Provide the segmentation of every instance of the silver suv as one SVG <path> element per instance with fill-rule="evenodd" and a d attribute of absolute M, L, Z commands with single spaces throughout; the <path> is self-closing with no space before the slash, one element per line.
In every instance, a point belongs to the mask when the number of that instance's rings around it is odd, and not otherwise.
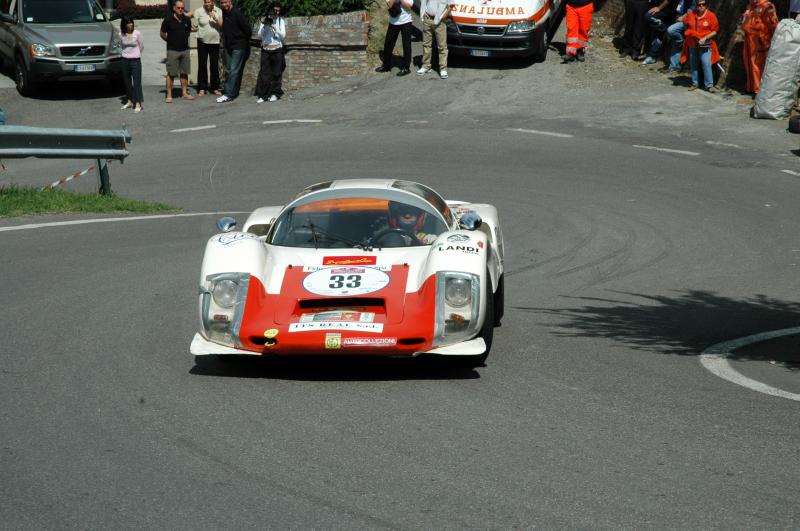
<path fill-rule="evenodd" d="M 16 88 L 23 95 L 30 95 L 41 82 L 48 79 L 81 76 L 103 76 L 115 82 L 121 79 L 122 66 L 121 43 L 117 32 L 96 0 L 0 0 L 0 61 L 7 61 L 14 65 Z"/>

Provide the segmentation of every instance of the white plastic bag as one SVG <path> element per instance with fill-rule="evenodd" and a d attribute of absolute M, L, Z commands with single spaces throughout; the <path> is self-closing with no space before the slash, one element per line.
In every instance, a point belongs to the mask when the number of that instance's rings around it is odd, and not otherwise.
<path fill-rule="evenodd" d="M 756 96 L 752 112 L 754 118 L 782 119 L 788 116 L 794 102 L 800 80 L 800 22 L 793 19 L 785 19 L 780 21 L 773 36 L 763 75 L 761 79 L 760 89 Z"/>

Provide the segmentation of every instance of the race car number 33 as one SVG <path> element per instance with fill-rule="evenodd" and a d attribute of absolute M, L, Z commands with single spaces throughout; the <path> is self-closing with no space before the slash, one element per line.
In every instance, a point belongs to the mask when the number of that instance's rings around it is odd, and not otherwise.
<path fill-rule="evenodd" d="M 376 268 L 364 267 L 337 267 L 333 268 L 323 268 L 308 275 L 303 282 L 303 287 L 308 291 L 317 295 L 330 296 L 350 296 L 367 294 L 381 290 L 389 284 L 390 278 L 388 274 Z"/>

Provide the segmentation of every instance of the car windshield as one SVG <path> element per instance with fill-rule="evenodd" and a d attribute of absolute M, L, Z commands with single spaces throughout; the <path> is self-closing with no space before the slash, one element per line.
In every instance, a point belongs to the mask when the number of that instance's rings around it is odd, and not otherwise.
<path fill-rule="evenodd" d="M 423 206 L 415 201 L 409 202 L 372 197 L 343 197 L 304 203 L 286 210 L 277 219 L 268 238 L 269 243 L 280 246 L 312 248 L 363 248 L 400 247 L 430 244 L 434 237 L 446 231 L 446 227 L 440 216 L 429 206 Z"/>
<path fill-rule="evenodd" d="M 104 12 L 94 0 L 22 0 L 22 15 L 25 23 L 46 24 L 63 24 L 88 23 L 107 20 Z"/>

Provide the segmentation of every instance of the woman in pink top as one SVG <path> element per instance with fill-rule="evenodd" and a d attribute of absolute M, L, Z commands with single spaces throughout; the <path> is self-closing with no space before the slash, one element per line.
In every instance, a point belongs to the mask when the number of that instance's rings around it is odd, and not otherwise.
<path fill-rule="evenodd" d="M 120 37 L 122 42 L 123 76 L 126 90 L 127 102 L 122 108 L 123 110 L 127 109 L 134 108 L 134 112 L 141 112 L 143 97 L 141 82 L 142 78 L 141 58 L 141 54 L 143 50 L 143 40 L 140 32 L 134 29 L 134 22 L 132 18 L 122 17 L 120 27 Z"/>

